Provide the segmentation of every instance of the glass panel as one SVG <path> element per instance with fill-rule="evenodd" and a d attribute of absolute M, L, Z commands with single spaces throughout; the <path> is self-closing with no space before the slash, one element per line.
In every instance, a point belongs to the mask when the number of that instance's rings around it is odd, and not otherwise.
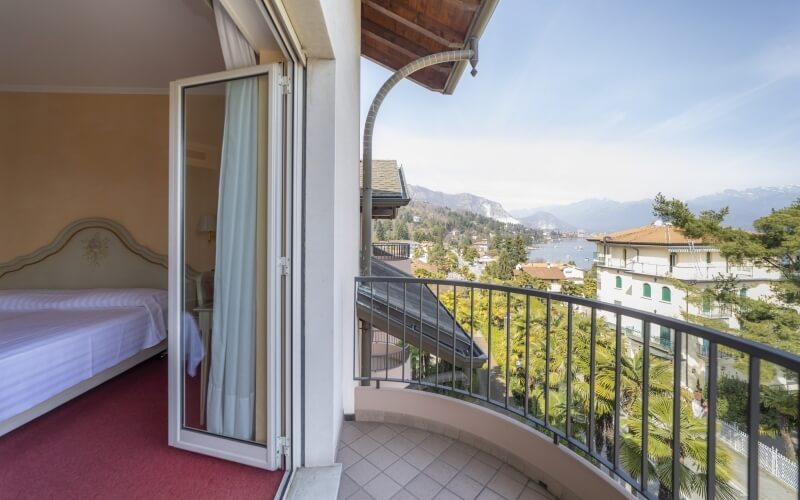
<path fill-rule="evenodd" d="M 798 395 L 796 374 L 772 363 L 761 361 L 760 372 L 760 416 L 758 452 L 759 458 L 759 498 L 771 499 L 776 498 L 798 498 L 798 468 L 797 453 Z"/>
<path fill-rule="evenodd" d="M 259 98 L 266 95 L 259 88 L 259 77 L 251 77 L 223 83 L 209 84 L 185 89 L 183 97 L 184 169 L 183 245 L 185 262 L 184 309 L 182 340 L 187 357 L 184 367 L 182 402 L 184 427 L 263 445 L 266 440 L 266 282 L 255 277 L 266 275 L 266 204 L 265 200 L 266 166 L 265 146 L 259 126 L 266 115 L 259 108 Z"/>
<path fill-rule="evenodd" d="M 717 492 L 728 489 L 743 497 L 747 494 L 748 482 L 748 403 L 749 377 L 748 372 L 749 356 L 735 350 L 720 346 L 718 357 L 719 370 L 718 377 L 718 392 L 716 417 L 717 445 L 716 456 Z"/>
<path fill-rule="evenodd" d="M 594 383 L 595 393 L 595 411 L 596 419 L 593 434 L 596 453 L 605 458 L 610 463 L 614 462 L 615 436 L 615 409 L 617 405 L 615 398 L 616 374 L 616 318 L 612 315 L 599 311 L 597 313 L 595 366 L 596 372 Z M 624 353 L 621 345 L 621 354 L 624 360 Z"/>
<path fill-rule="evenodd" d="M 620 325 L 623 336 L 621 350 L 621 381 L 622 387 L 618 408 L 620 416 L 619 461 L 621 469 L 635 481 L 639 481 L 641 477 L 642 447 L 642 411 L 643 371 L 643 347 L 644 337 L 641 320 L 625 316 L 621 316 Z"/>

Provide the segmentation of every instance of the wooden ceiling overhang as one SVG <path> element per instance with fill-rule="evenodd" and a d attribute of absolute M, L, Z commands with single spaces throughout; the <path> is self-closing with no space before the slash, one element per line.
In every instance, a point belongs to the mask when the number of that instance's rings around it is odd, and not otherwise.
<path fill-rule="evenodd" d="M 391 70 L 396 70 L 418 58 L 439 52 L 469 48 L 471 38 L 480 38 L 493 12 L 498 0 L 361 0 L 361 52 L 363 56 Z M 431 90 L 448 94 L 453 92 L 468 62 L 441 64 L 420 70 L 408 78 Z"/>

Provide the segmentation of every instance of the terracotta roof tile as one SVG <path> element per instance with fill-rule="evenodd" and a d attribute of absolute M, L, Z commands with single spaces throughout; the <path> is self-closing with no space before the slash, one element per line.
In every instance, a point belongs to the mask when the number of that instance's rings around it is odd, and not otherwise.
<path fill-rule="evenodd" d="M 553 266 L 554 267 L 546 267 L 531 265 L 522 265 L 522 270 L 534 278 L 552 281 L 555 280 L 564 280 L 566 278 L 561 268 Z"/>
<path fill-rule="evenodd" d="M 687 238 L 679 228 L 668 224 L 652 224 L 646 226 L 614 232 L 604 236 L 588 238 L 589 241 L 616 243 L 657 245 L 676 245 L 703 244 L 702 238 L 694 239 Z"/>

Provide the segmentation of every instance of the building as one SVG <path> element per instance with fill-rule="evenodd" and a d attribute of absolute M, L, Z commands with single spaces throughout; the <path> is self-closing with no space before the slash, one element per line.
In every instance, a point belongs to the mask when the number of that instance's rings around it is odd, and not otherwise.
<path fill-rule="evenodd" d="M 526 273 L 533 278 L 547 282 L 549 286 L 548 290 L 554 292 L 561 292 L 561 285 L 563 281 L 571 281 L 577 284 L 583 284 L 584 272 L 574 266 L 562 264 L 540 263 L 526 263 L 517 266 L 518 271 Z"/>
<path fill-rule="evenodd" d="M 476 239 L 472 245 L 476 250 L 481 257 L 487 254 L 489 249 L 489 244 L 487 239 Z"/>
<path fill-rule="evenodd" d="M 583 284 L 585 274 L 584 271 L 572 265 L 562 265 L 562 271 L 564 274 L 566 280 L 575 282 L 577 284 Z"/>
<path fill-rule="evenodd" d="M 373 190 L 373 219 L 393 219 L 397 217 L 397 212 L 400 207 L 408 205 L 410 199 L 403 170 L 395 160 L 373 160 L 372 186 Z M 360 170 L 360 186 L 363 186 L 363 164 Z"/>
<path fill-rule="evenodd" d="M 771 295 L 771 283 L 780 278 L 778 273 L 751 265 L 734 265 L 721 255 L 719 249 L 698 239 L 687 238 L 677 227 L 657 221 L 650 225 L 587 238 L 597 245 L 595 261 L 597 268 L 597 296 L 599 300 L 668 317 L 684 319 L 693 316 L 722 320 L 733 328 L 739 327 L 732 308 L 710 301 L 693 302 L 677 283 L 699 288 L 713 287 L 717 278 L 734 276 L 740 285 L 740 296 L 756 299 L 768 299 Z M 650 336 L 657 350 L 672 354 L 674 331 L 665 325 L 652 324 Z M 705 367 L 704 359 L 707 352 L 707 342 L 697 339 L 685 346 L 691 363 L 701 370 Z M 626 318 L 625 331 L 640 342 L 642 337 L 641 322 Z"/>
<path fill-rule="evenodd" d="M 576 304 L 587 311 L 620 311 L 610 304 L 499 285 L 409 278 L 379 261 L 388 276 L 359 274 L 360 57 L 366 57 L 394 71 L 422 56 L 454 50 L 475 60 L 475 43 L 491 19 L 496 0 L 409 1 L 405 0 L 243 0 L 127 2 L 18 0 L 0 2 L 0 234 L 0 496 L 6 498 L 228 498 L 232 497 L 327 498 L 486 496 L 510 498 L 631 498 L 649 489 L 647 477 L 633 478 L 591 446 L 596 414 L 574 415 L 576 405 L 565 404 L 564 426 L 531 408 L 528 389 L 515 394 L 512 382 L 533 380 L 526 356 L 488 353 L 501 334 L 511 338 L 510 318 L 489 307 L 477 315 L 506 326 L 484 331 L 455 310 L 476 297 L 512 305 L 566 301 L 563 329 L 536 328 L 558 352 L 581 355 L 569 349 Z M 741 350 L 797 373 L 800 358 L 644 312 L 650 322 L 663 321 L 725 348 Z M 424 90 L 452 94 L 470 62 L 460 60 L 427 67 L 409 77 Z M 545 402 L 566 394 L 550 384 L 541 386 Z M 757 418 L 752 420 L 748 444 L 758 446 Z M 671 462 L 677 480 L 682 455 L 676 446 Z M 565 383 L 588 381 L 590 373 L 575 373 Z M 751 471 L 759 466 L 756 452 L 746 462 Z M 536 345 L 527 354 L 546 361 Z M 706 437 L 712 447 L 717 435 L 712 426 Z M 759 474 L 749 474 L 753 497 Z M 521 315 L 522 332 L 533 326 Z"/>
<path fill-rule="evenodd" d="M 687 314 L 726 320 L 735 328 L 735 319 L 731 311 L 709 302 L 699 304 L 687 303 L 686 293 L 671 283 L 668 279 L 675 279 L 692 286 L 703 287 L 713 286 L 716 278 L 734 276 L 741 285 L 739 291 L 741 296 L 756 299 L 771 297 L 771 283 L 781 277 L 775 272 L 751 265 L 732 265 L 721 255 L 719 249 L 700 240 L 689 239 L 676 227 L 658 221 L 650 225 L 590 238 L 597 246 L 595 261 L 598 268 L 598 298 L 606 302 L 615 303 L 680 319 Z"/>

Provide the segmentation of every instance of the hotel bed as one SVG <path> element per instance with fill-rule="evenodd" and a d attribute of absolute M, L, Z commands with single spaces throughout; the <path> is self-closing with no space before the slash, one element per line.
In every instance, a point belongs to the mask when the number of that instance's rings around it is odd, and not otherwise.
<path fill-rule="evenodd" d="M 156 255 L 137 245 L 120 225 L 101 219 L 89 219 L 74 224 L 56 240 L 65 240 L 64 244 L 0 266 L 0 436 L 166 349 L 168 300 L 166 289 L 166 267 Z M 192 376 L 205 353 L 193 316 L 185 313 L 187 372 Z M 87 241 L 99 239 L 105 249 L 101 267 L 96 261 L 85 267 Z M 62 273 L 50 274 L 54 269 L 65 269 Z M 52 283 L 53 287 L 43 287 L 46 281 Z M 37 288 L 24 288 L 23 283 Z"/>

